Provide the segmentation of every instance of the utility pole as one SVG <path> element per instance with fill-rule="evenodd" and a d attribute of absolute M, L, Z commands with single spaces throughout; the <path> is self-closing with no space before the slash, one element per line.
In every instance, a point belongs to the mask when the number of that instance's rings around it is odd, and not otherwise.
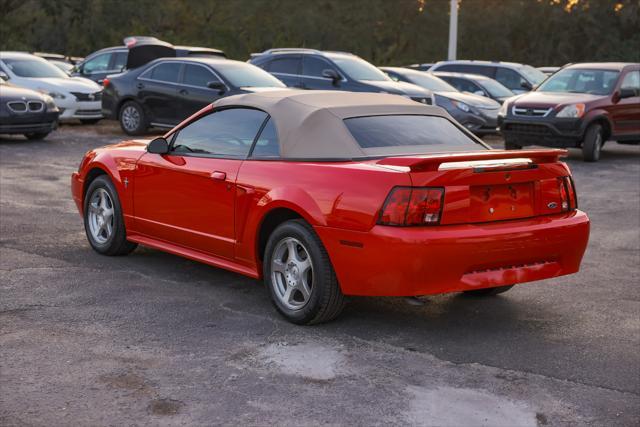
<path fill-rule="evenodd" d="M 450 18 L 449 35 L 448 56 L 448 60 L 455 60 L 457 53 L 457 38 L 458 16 L 458 0 L 450 0 Z"/>

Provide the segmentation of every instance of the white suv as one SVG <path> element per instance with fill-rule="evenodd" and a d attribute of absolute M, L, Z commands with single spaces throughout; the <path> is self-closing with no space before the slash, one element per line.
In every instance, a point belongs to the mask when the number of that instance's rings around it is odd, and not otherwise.
<path fill-rule="evenodd" d="M 91 80 L 79 77 L 71 77 L 46 60 L 27 53 L 2 51 L 0 55 L 0 78 L 7 80 L 16 86 L 23 87 L 47 94 L 52 97 L 60 112 L 59 120 L 79 119 L 84 123 L 94 123 L 102 119 L 101 106 L 102 87 Z"/>
<path fill-rule="evenodd" d="M 443 71 L 481 75 L 494 79 L 512 91 L 517 94 L 527 92 L 531 90 L 545 80 L 547 76 L 539 70 L 529 65 L 509 62 L 498 62 L 467 60 L 454 60 L 452 61 L 440 61 L 433 65 L 429 70 L 429 72 Z"/>

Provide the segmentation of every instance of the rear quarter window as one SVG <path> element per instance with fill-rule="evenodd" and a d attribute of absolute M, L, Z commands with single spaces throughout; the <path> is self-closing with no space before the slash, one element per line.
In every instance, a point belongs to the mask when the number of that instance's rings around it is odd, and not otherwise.
<path fill-rule="evenodd" d="M 442 152 L 454 152 L 483 150 L 487 148 L 468 135 L 447 119 L 439 116 L 413 115 L 386 115 L 384 116 L 369 116 L 344 119 L 344 123 L 358 144 L 367 155 L 403 155 Z"/>

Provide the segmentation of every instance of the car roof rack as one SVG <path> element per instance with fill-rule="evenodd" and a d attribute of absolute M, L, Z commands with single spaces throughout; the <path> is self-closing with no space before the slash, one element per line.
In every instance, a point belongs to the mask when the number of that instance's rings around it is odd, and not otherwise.
<path fill-rule="evenodd" d="M 265 51 L 258 55 L 268 54 L 281 53 L 298 52 L 319 53 L 317 54 L 323 53 L 323 52 L 316 49 L 304 48 L 272 48 Z"/>

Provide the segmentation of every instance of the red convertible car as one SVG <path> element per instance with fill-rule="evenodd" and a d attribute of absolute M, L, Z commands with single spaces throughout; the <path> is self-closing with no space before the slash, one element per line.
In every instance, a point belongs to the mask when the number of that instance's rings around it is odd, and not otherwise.
<path fill-rule="evenodd" d="M 192 116 L 162 137 L 151 141 L 133 140 L 89 151 L 72 177 L 73 198 L 83 216 L 88 241 L 95 250 L 105 255 L 123 255 L 141 244 L 256 278 L 264 279 L 276 309 L 293 323 L 308 324 L 330 320 L 340 314 L 346 295 L 409 296 L 454 292 L 494 295 L 520 283 L 577 273 L 589 238 L 589 219 L 578 208 L 575 190 L 568 167 L 558 160 L 566 151 L 554 149 L 513 151 L 493 150 L 454 121 L 445 111 L 394 95 L 319 91 L 269 91 L 223 98 Z"/>

